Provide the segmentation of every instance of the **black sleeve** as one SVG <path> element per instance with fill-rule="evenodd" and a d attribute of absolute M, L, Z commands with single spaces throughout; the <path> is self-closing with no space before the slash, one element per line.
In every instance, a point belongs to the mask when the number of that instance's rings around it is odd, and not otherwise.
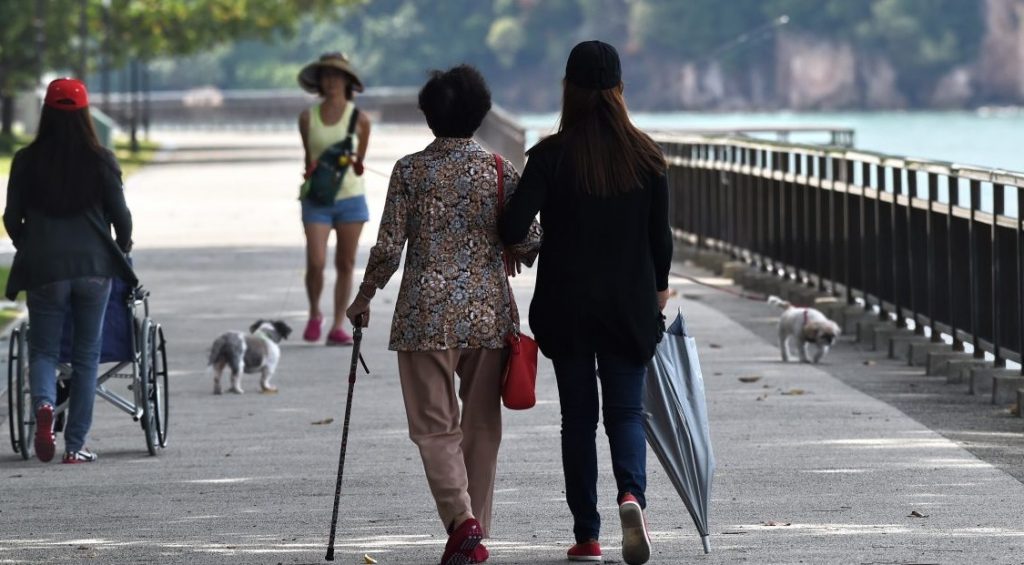
<path fill-rule="evenodd" d="M 14 156 L 11 167 L 11 173 L 8 181 L 6 205 L 3 217 L 4 228 L 17 248 L 24 225 L 23 223 L 25 211 L 24 197 L 25 183 L 24 161 L 20 152 Z"/>
<path fill-rule="evenodd" d="M 104 210 L 115 231 L 117 244 L 122 251 L 126 253 L 132 249 L 132 232 L 133 228 L 132 217 L 126 203 L 121 176 L 121 171 L 114 157 L 110 154 L 108 162 L 101 167 L 100 178 Z"/>
<path fill-rule="evenodd" d="M 667 176 L 662 174 L 655 179 L 651 187 L 652 196 L 649 223 L 649 233 L 651 254 L 654 264 L 657 290 L 662 291 L 668 289 L 668 278 L 671 265 L 673 250 L 673 239 L 668 216 L 668 197 Z"/>
<path fill-rule="evenodd" d="M 499 236 L 504 245 L 516 245 L 527 239 L 532 224 L 543 205 L 548 187 L 548 177 L 542 153 L 531 157 L 526 164 L 522 175 L 514 191 L 508 199 L 499 222 Z"/>

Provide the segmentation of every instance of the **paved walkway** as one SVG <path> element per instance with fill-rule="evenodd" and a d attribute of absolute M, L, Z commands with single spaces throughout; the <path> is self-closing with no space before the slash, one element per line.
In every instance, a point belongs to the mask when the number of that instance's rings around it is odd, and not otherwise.
<path fill-rule="evenodd" d="M 301 160 L 294 135 L 176 135 L 163 137 L 174 150 L 130 179 L 127 196 L 138 226 L 135 258 L 142 281 L 152 292 L 153 318 L 166 327 L 171 357 L 171 444 L 156 458 L 147 457 L 141 428 L 106 403 L 98 402 L 91 445 L 102 457 L 97 464 L 73 467 L 22 460 L 0 442 L 0 563 L 321 563 L 329 522 L 350 350 L 287 342 L 276 379 L 278 395 L 258 395 L 254 379 L 245 379 L 246 395 L 212 396 L 204 359 L 211 340 L 223 330 L 244 328 L 256 318 L 283 317 L 299 332 L 305 317 L 302 240 L 295 195 Z M 1024 563 L 1024 485 L 889 405 L 853 389 L 820 368 L 779 362 L 775 346 L 758 333 L 778 313 L 762 303 L 733 302 L 729 317 L 713 307 L 723 296 L 676 278 L 680 295 L 668 309 L 684 308 L 701 348 L 718 468 L 712 502 L 712 554 L 705 557 L 688 516 L 653 455 L 649 463 L 649 516 L 655 547 L 652 563 Z M 365 553 L 384 563 L 436 564 L 445 539 L 428 492 L 416 449 L 407 438 L 394 354 L 385 350 L 396 283 L 380 294 L 363 347 L 372 372 L 357 382 L 339 528 L 338 563 L 361 563 Z M 557 399 L 550 362 L 540 368 L 539 406 L 524 413 L 505 412 L 505 431 L 499 465 L 492 560 L 493 564 L 562 563 L 571 534 L 559 460 Z M 379 128 L 372 142 L 370 168 L 387 173 L 397 156 L 418 149 L 430 140 L 421 130 Z M 604 541 L 608 562 L 620 562 L 611 475 L 606 445 L 601 445 L 601 504 L 607 518 Z M 369 174 L 373 215 L 381 211 L 386 178 Z M 520 300 L 529 300 L 532 277 L 515 279 Z M 374 231 L 367 228 L 357 263 L 364 264 Z"/>

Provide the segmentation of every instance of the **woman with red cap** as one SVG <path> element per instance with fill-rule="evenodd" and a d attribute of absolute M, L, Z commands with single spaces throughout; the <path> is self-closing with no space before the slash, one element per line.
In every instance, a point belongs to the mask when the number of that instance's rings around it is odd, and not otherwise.
<path fill-rule="evenodd" d="M 662 312 L 668 297 L 668 276 L 672 253 L 672 238 L 668 221 L 666 164 L 658 146 L 630 122 L 624 101 L 619 58 L 613 46 L 599 41 L 586 41 L 573 48 L 566 64 L 560 130 L 533 147 L 517 191 L 511 196 L 500 223 L 500 236 L 506 245 L 522 241 L 538 211 L 544 234 L 529 321 L 539 347 L 554 363 L 562 417 L 562 454 L 567 502 L 574 519 L 575 544 L 568 551 L 569 561 L 600 561 L 596 439 L 599 409 L 603 408 L 605 430 L 609 440 L 622 532 L 623 560 L 630 565 L 646 563 L 651 551 L 645 520 L 646 452 L 642 405 L 645 369 L 664 330 Z"/>
<path fill-rule="evenodd" d="M 113 276 L 134 285 L 138 282 L 125 256 L 131 247 L 132 218 L 125 201 L 120 169 L 114 155 L 99 143 L 88 108 L 88 94 L 84 83 L 66 77 L 49 83 L 35 140 L 15 155 L 8 184 L 3 223 L 16 249 L 5 295 L 12 301 L 20 291 L 27 291 L 29 317 L 30 385 L 36 424 L 34 447 L 38 458 L 46 463 L 56 454 L 53 427 L 57 369 L 65 317 L 70 315 L 73 327 L 71 392 L 65 431 L 64 463 L 85 463 L 95 461 L 96 455 L 84 447 L 91 424 L 102 338 L 101 331 Z M 117 237 L 111 237 L 111 224 Z"/>

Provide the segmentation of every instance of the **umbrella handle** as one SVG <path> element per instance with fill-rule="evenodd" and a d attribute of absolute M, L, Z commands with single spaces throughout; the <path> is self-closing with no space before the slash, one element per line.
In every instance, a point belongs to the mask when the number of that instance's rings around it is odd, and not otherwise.
<path fill-rule="evenodd" d="M 703 545 L 705 555 L 710 553 L 710 543 L 709 536 L 701 536 L 701 540 Z"/>

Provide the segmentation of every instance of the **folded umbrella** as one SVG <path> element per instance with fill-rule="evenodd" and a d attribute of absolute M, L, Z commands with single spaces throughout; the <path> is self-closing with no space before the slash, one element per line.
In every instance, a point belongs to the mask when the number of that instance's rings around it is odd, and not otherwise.
<path fill-rule="evenodd" d="M 647 440 L 686 506 L 700 535 L 705 553 L 710 552 L 708 518 L 711 486 L 715 463 L 710 438 L 704 388 L 695 341 L 687 332 L 684 320 L 680 312 L 667 330 L 648 366 L 644 407 L 645 415 L 644 423 Z"/>

